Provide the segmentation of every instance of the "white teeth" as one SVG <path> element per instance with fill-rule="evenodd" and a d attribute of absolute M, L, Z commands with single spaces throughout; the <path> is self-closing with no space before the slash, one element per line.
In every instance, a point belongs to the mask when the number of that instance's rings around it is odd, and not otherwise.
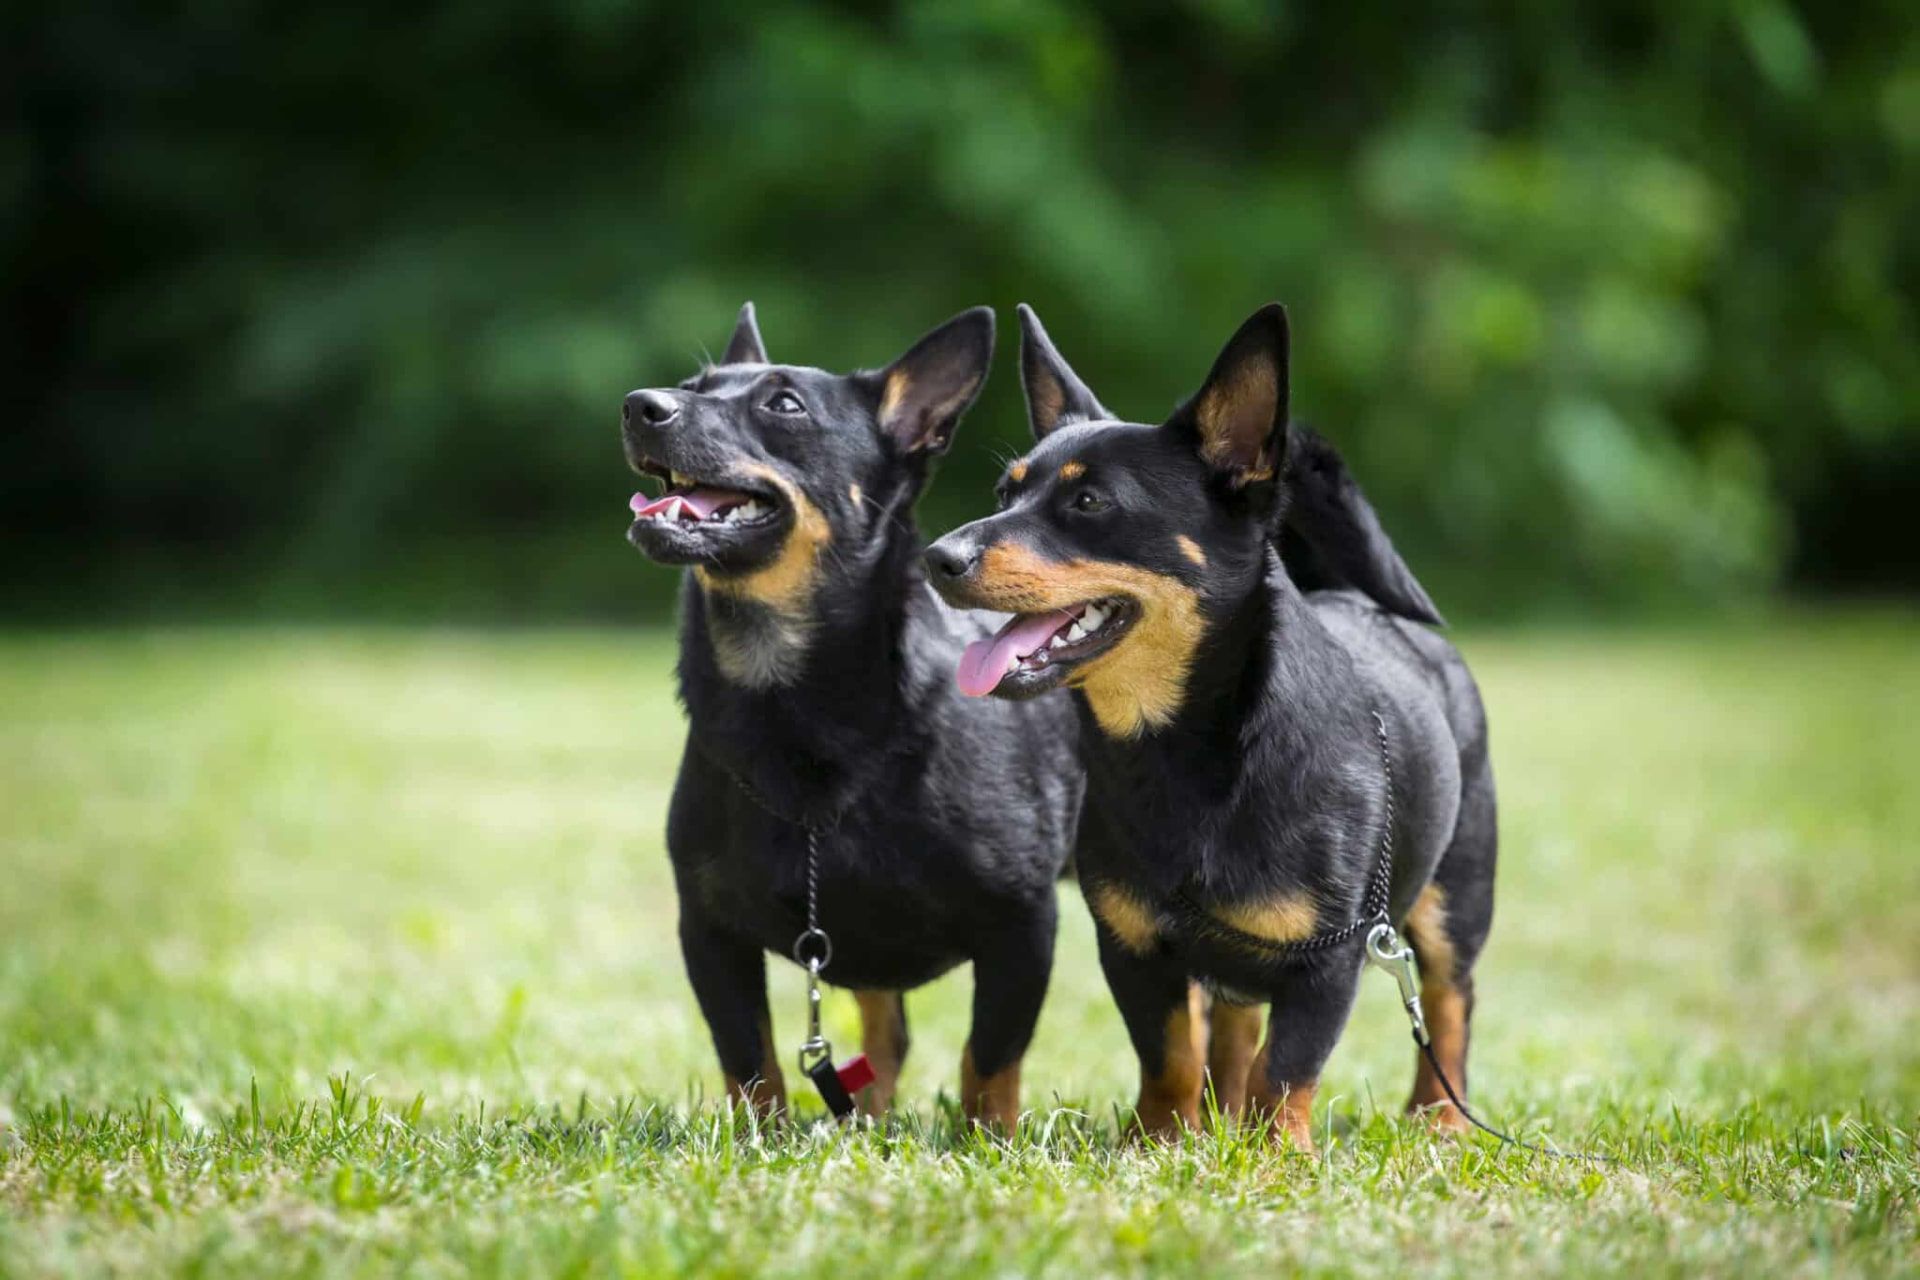
<path fill-rule="evenodd" d="M 736 510 L 740 513 L 740 519 L 755 519 L 762 515 L 765 509 L 757 499 L 750 499 Z"/>
<path fill-rule="evenodd" d="M 1077 621 L 1064 632 L 1064 642 L 1073 643 L 1082 640 L 1090 633 L 1083 621 Z M 1060 643 L 1060 639 L 1056 638 L 1056 643 Z"/>
<path fill-rule="evenodd" d="M 1107 610 L 1098 604 L 1088 606 L 1077 623 L 1075 627 L 1083 629 L 1083 634 L 1090 633 L 1099 629 L 1107 619 Z"/>

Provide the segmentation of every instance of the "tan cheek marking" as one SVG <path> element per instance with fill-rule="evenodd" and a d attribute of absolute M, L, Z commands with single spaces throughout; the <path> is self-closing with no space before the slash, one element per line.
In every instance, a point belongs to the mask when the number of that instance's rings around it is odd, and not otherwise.
<path fill-rule="evenodd" d="M 1296 892 L 1283 894 L 1260 902 L 1235 904 L 1213 908 L 1213 914 L 1225 923 L 1242 931 L 1273 942 L 1291 942 L 1312 936 L 1317 926 L 1317 906 L 1308 894 Z"/>
<path fill-rule="evenodd" d="M 1058 476 L 1061 481 L 1071 481 L 1080 477 L 1086 473 L 1084 464 L 1076 460 L 1065 464 L 1059 469 Z"/>
<path fill-rule="evenodd" d="M 1007 471 L 1008 476 L 1016 483 L 1024 482 L 1029 472 L 1029 462 L 1023 458 L 1015 461 L 1008 466 Z"/>
<path fill-rule="evenodd" d="M 1074 671 L 1068 682 L 1083 690 L 1104 733 L 1123 739 L 1170 722 L 1182 701 L 1195 650 L 1205 630 L 1196 591 L 1177 580 L 1133 565 L 1094 561 L 1050 562 L 1018 544 L 999 544 L 983 553 L 975 590 L 981 607 L 1027 612 L 1067 606 L 1108 595 L 1125 595 L 1138 603 L 1142 613 L 1129 632 L 1116 646 Z"/>
<path fill-rule="evenodd" d="M 1126 949 L 1140 955 L 1151 953 L 1158 944 L 1158 933 L 1152 913 L 1142 901 L 1127 891 L 1111 884 L 1096 884 L 1089 891 L 1089 902 L 1093 911 Z"/>
<path fill-rule="evenodd" d="M 1204 568 L 1208 562 L 1205 553 L 1195 540 L 1185 534 L 1176 536 L 1176 543 L 1183 555 L 1195 565 Z"/>
<path fill-rule="evenodd" d="M 823 513 L 793 485 L 773 468 L 753 463 L 741 469 L 782 493 L 793 513 L 793 524 L 779 553 L 766 566 L 742 575 L 716 574 L 703 567 L 693 569 L 697 580 L 705 590 L 761 602 L 791 616 L 803 613 L 816 582 L 820 554 L 831 538 L 831 529 Z"/>

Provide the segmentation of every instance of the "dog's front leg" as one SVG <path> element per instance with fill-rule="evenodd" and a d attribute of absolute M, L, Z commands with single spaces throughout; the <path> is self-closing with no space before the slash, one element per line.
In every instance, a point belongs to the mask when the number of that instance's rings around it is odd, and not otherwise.
<path fill-rule="evenodd" d="M 1205 1072 L 1206 1021 L 1203 995 L 1182 966 L 1155 951 L 1143 955 L 1112 932 L 1102 920 L 1096 919 L 1100 959 L 1110 990 L 1118 1006 L 1140 1064 L 1140 1084 L 1135 1117 L 1143 1135 L 1166 1140 L 1178 1137 L 1182 1129 L 1198 1129 Z"/>
<path fill-rule="evenodd" d="M 1049 983 L 1058 913 L 1049 887 L 1048 895 L 1014 927 L 987 935 L 975 955 L 971 1031 L 962 1061 L 961 1098 L 963 1112 L 969 1121 L 1011 1132 L 1018 1124 L 1021 1061 L 1031 1041 Z"/>
<path fill-rule="evenodd" d="M 783 1077 L 774 1045 L 766 986 L 764 954 L 759 946 L 726 932 L 683 902 L 679 930 L 683 959 L 722 1066 L 728 1099 L 745 1102 L 763 1117 L 772 1118 L 785 1112 L 786 1100 Z"/>
<path fill-rule="evenodd" d="M 1276 994 L 1272 1000 L 1267 1036 L 1249 1071 L 1248 1100 L 1250 1113 L 1269 1122 L 1275 1142 L 1290 1142 L 1297 1150 L 1311 1154 L 1315 1149 L 1311 1131 L 1311 1109 L 1321 1071 L 1345 1027 L 1352 1008 L 1362 970 L 1359 959 L 1331 958 L 1321 961 L 1323 970 L 1303 976 Z"/>

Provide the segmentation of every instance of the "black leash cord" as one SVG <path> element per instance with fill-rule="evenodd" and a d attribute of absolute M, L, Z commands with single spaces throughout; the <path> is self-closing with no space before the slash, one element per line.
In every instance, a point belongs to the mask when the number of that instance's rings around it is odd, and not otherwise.
<path fill-rule="evenodd" d="M 1571 1161 L 1581 1161 L 1617 1167 L 1626 1167 L 1618 1158 L 1591 1152 L 1559 1150 L 1520 1140 L 1486 1123 L 1470 1111 L 1441 1066 L 1429 1040 L 1424 1042 L 1416 1032 L 1412 1038 L 1434 1072 L 1451 1103 L 1470 1124 L 1504 1143 L 1529 1152 Z"/>

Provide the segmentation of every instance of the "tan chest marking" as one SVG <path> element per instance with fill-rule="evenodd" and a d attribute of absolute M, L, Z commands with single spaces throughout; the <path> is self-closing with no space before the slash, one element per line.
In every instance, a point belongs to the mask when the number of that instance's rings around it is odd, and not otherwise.
<path fill-rule="evenodd" d="M 1153 913 L 1144 901 L 1128 891 L 1110 883 L 1096 883 L 1088 889 L 1088 901 L 1094 912 L 1123 947 L 1139 955 L 1149 954 L 1157 947 L 1159 934 Z"/>
<path fill-rule="evenodd" d="M 1250 903 L 1239 903 L 1211 908 L 1216 918 L 1238 930 L 1272 942 L 1283 943 L 1297 941 L 1313 936 L 1318 924 L 1317 905 L 1305 892 L 1293 892 Z"/>

